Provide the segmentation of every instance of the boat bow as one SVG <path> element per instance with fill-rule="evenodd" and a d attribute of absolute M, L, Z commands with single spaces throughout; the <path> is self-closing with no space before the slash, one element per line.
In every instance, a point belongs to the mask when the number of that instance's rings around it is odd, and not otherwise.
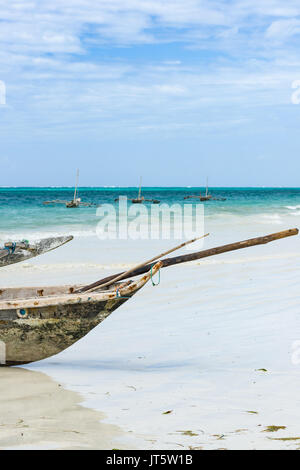
<path fill-rule="evenodd" d="M 31 245 L 27 241 L 15 242 L 10 242 L 6 244 L 3 248 L 0 248 L 0 267 L 18 263 L 27 260 L 58 248 L 63 245 L 73 240 L 73 236 L 62 236 L 60 237 L 55 237 L 42 239 Z"/>

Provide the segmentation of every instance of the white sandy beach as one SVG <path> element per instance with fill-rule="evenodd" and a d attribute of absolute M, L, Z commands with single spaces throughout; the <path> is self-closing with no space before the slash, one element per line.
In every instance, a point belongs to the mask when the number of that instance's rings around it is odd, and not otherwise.
<path fill-rule="evenodd" d="M 299 293 L 300 267 L 299 236 L 266 245 L 207 259 L 197 263 L 175 267 L 162 271 L 160 285 L 155 288 L 149 285 L 82 340 L 56 357 L 24 367 L 24 375 L 21 369 L 1 369 L 0 434 L 0 448 L 24 445 L 17 433 L 21 432 L 20 420 L 34 428 L 25 443 L 34 447 L 72 448 L 210 449 L 300 449 L 299 364 L 295 341 L 300 341 Z M 0 269 L 0 285 L 42 285 L 65 282 L 89 282 L 137 263 L 168 246 L 175 245 L 174 241 L 101 241 L 91 237 L 76 239 L 68 246 L 25 264 Z M 238 230 L 223 225 L 221 232 L 217 223 L 209 223 L 206 229 L 212 233 L 204 247 L 209 247 L 282 230 L 299 225 L 299 216 L 280 221 L 268 220 L 264 223 L 240 225 Z M 57 393 L 57 384 L 62 385 L 64 398 L 59 410 L 54 410 L 44 394 L 38 415 L 52 417 L 49 407 L 54 414 L 55 434 L 37 418 L 35 403 L 41 392 Z M 12 388 L 15 376 L 17 385 L 16 407 L 9 396 L 8 383 Z M 68 428 L 82 434 L 65 435 L 65 415 L 69 421 Z M 26 400 L 28 383 L 35 399 Z M 273 432 L 266 432 L 269 426 L 286 427 Z M 85 409 L 78 407 L 77 393 Z M 7 422 L 8 404 L 13 405 Z M 116 425 L 121 431 L 114 430 L 108 425 Z M 104 413 L 105 419 L 98 424 Z"/>

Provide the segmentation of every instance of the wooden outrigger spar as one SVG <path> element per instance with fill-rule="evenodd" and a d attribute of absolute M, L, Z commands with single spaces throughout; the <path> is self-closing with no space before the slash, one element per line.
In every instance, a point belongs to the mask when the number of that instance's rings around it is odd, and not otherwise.
<path fill-rule="evenodd" d="M 102 288 L 107 287 L 112 284 L 123 279 L 127 279 L 132 276 L 134 276 L 134 273 L 138 271 L 140 268 L 144 268 L 145 265 L 149 265 L 151 270 L 151 263 L 155 262 L 159 259 L 180 249 L 199 240 L 208 236 L 208 233 L 202 236 L 193 239 L 176 246 L 176 247 L 158 255 L 157 255 L 146 262 L 142 263 L 126 272 L 121 273 L 112 279 L 109 280 L 105 283 L 100 284 Z M 85 292 L 90 292 L 99 287 L 97 282 L 97 285 L 90 288 L 85 288 L 81 290 Z"/>
<path fill-rule="evenodd" d="M 64 200 L 60 200 L 58 199 L 56 200 L 46 201 L 42 203 L 45 205 L 50 205 L 61 204 L 66 205 L 67 208 L 78 207 L 90 207 L 99 206 L 99 205 L 95 203 L 83 202 L 80 200 L 78 204 L 79 205 L 73 206 L 73 201 Z"/>
<path fill-rule="evenodd" d="M 69 285 L 52 287 L 6 288 L 0 290 L 0 365 L 6 366 L 23 364 L 40 360 L 55 355 L 72 345 L 103 321 L 115 310 L 137 293 L 161 268 L 201 259 L 206 257 L 263 244 L 299 234 L 297 229 L 291 229 L 285 231 L 222 246 L 202 251 L 165 259 L 151 264 L 142 264 L 129 272 L 108 277 L 88 286 Z M 142 275 L 138 280 L 123 282 L 128 277 L 132 277 Z M 122 282 L 116 281 L 121 276 Z M 163 253 L 159 258 L 167 254 Z"/>
<path fill-rule="evenodd" d="M 162 260 L 162 268 L 193 261 L 228 252 L 242 249 L 258 245 L 266 244 L 274 241 L 292 236 L 298 235 L 299 230 L 296 228 L 261 237 L 259 237 L 217 247 L 185 255 L 169 258 Z M 106 277 L 92 284 L 86 286 L 79 292 L 85 292 L 98 287 L 113 280 L 118 276 L 125 274 L 126 273 L 118 273 L 118 274 Z M 130 277 L 132 277 L 143 274 L 152 267 L 148 263 L 141 266 L 130 272 Z M 127 275 L 121 278 L 126 279 Z"/>

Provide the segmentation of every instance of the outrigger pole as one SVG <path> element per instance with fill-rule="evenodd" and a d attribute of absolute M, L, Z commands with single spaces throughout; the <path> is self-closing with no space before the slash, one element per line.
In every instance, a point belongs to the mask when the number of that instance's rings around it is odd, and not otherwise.
<path fill-rule="evenodd" d="M 208 257 L 228 252 L 242 249 L 254 246 L 266 244 L 274 241 L 292 236 L 298 235 L 299 229 L 295 228 L 260 237 L 250 239 L 225 245 L 201 251 L 175 257 L 173 257 L 162 260 L 162 268 L 168 267 L 179 264 L 194 261 Z M 133 271 L 131 270 L 129 275 L 125 272 L 109 276 L 94 283 L 80 289 L 79 292 L 85 292 L 103 285 L 121 276 L 125 279 L 146 273 L 151 269 L 152 264 L 144 264 Z"/>
<path fill-rule="evenodd" d="M 132 273 L 136 272 L 139 269 L 154 262 L 163 257 L 174 252 L 175 251 L 206 237 L 210 234 L 208 233 L 204 235 L 193 239 L 183 243 L 176 247 L 158 255 L 157 255 L 149 260 L 140 264 L 125 272 L 118 275 L 111 280 L 101 285 L 102 288 L 107 287 L 112 284 L 116 282 L 126 278 L 131 277 Z M 96 288 L 92 288 L 87 291 L 84 292 L 86 292 L 94 290 Z"/>

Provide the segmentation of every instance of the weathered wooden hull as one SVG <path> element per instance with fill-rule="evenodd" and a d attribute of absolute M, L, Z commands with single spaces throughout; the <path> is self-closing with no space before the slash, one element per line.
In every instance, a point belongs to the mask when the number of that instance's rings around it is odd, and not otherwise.
<path fill-rule="evenodd" d="M 51 251 L 67 243 L 74 238 L 71 236 L 63 236 L 61 237 L 56 237 L 43 239 L 30 246 L 30 250 L 17 249 L 10 252 L 4 249 L 0 249 L 0 253 L 5 256 L 0 257 L 0 267 L 1 267 L 21 262 L 43 254 L 49 251 Z"/>
<path fill-rule="evenodd" d="M 79 286 L 56 288 L 46 288 L 42 289 L 32 288 L 2 290 L 0 294 L 0 365 L 7 366 L 24 364 L 41 360 L 55 355 L 69 347 L 83 337 L 104 320 L 115 310 L 130 298 L 147 283 L 151 276 L 150 272 L 135 282 L 114 286 L 113 290 L 83 294 L 71 294 Z M 160 263 L 153 268 L 154 275 L 160 267 Z"/>
<path fill-rule="evenodd" d="M 80 199 L 76 199 L 76 200 L 69 201 L 66 203 L 66 207 L 69 208 L 78 208 L 80 205 L 81 200 Z"/>
<path fill-rule="evenodd" d="M 142 204 L 144 202 L 144 198 L 140 198 L 142 199 L 132 199 L 132 204 Z"/>
<path fill-rule="evenodd" d="M 99 324 L 125 301 L 123 299 L 118 301 L 109 301 L 92 304 L 63 305 L 36 309 L 28 309 L 28 318 L 18 318 L 16 311 L 6 315 L 0 312 L 0 340 L 5 346 L 4 357 L 0 357 L 1 365 L 19 365 L 37 361 L 57 354 L 70 346 L 83 337 Z"/>

